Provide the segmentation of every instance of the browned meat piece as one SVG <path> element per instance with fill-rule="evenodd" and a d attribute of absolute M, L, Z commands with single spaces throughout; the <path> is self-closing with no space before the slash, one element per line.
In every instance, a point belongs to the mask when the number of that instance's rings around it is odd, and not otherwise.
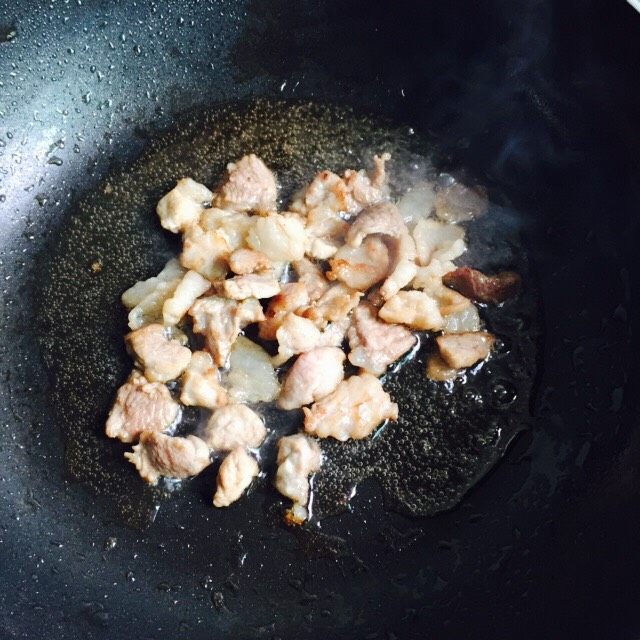
<path fill-rule="evenodd" d="M 219 374 L 210 354 L 204 351 L 197 351 L 192 353 L 191 360 L 181 379 L 182 386 L 180 400 L 184 405 L 201 407 L 213 409 L 227 404 L 227 392 L 219 383 Z"/>
<path fill-rule="evenodd" d="M 302 434 L 297 434 L 281 438 L 278 442 L 277 462 L 278 466 L 274 483 L 279 492 L 292 500 L 293 504 L 287 516 L 287 521 L 291 524 L 301 524 L 308 518 L 309 486 L 308 476 L 320 469 L 322 460 L 320 448 L 317 441 Z"/>
<path fill-rule="evenodd" d="M 384 153 L 380 156 L 374 154 L 374 169 L 368 174 L 364 171 L 346 170 L 344 174 L 345 182 L 352 195 L 354 200 L 361 206 L 366 206 L 384 199 L 388 196 L 387 178 L 385 164 L 392 156 L 388 153 Z"/>
<path fill-rule="evenodd" d="M 377 203 L 362 210 L 347 232 L 346 239 L 347 244 L 353 247 L 359 247 L 366 236 L 374 234 L 382 234 L 390 237 L 397 238 L 404 234 L 409 233 L 403 219 L 398 209 L 394 204 L 387 202 Z"/>
<path fill-rule="evenodd" d="M 229 209 L 237 211 L 248 211 L 267 212 L 274 211 L 276 207 L 277 187 L 274 175 L 256 155 L 250 154 L 233 163 L 227 165 L 227 177 L 219 189 L 215 204 L 222 209 Z"/>
<path fill-rule="evenodd" d="M 498 304 L 516 295 L 520 286 L 521 279 L 517 273 L 510 271 L 504 271 L 492 276 L 488 276 L 477 270 L 469 267 L 460 267 L 448 273 L 443 276 L 443 284 L 457 291 L 468 298 L 478 302 Z"/>
<path fill-rule="evenodd" d="M 191 356 L 191 352 L 188 348 L 183 346 L 176 340 L 172 339 L 168 330 L 160 324 L 152 324 L 131 332 L 125 336 L 125 341 L 129 350 L 133 353 L 136 360 L 144 370 L 145 377 L 150 381 L 165 382 L 177 379 L 188 366 Z"/>
<path fill-rule="evenodd" d="M 360 439 L 368 437 L 380 423 L 387 419 L 395 420 L 398 416 L 398 405 L 392 402 L 389 394 L 385 392 L 378 378 L 368 373 L 362 373 L 342 381 L 334 392 L 317 402 L 310 408 L 304 407 L 304 427 L 306 432 L 321 438 L 332 437 L 338 440 Z"/>
<path fill-rule="evenodd" d="M 242 447 L 235 447 L 225 458 L 219 468 L 217 479 L 217 489 L 213 498 L 213 505 L 217 507 L 224 507 L 228 506 L 240 498 L 244 492 L 259 473 L 259 468 L 255 459 Z"/>
<path fill-rule="evenodd" d="M 125 384 L 120 387 L 106 423 L 106 436 L 113 438 L 117 438 L 123 442 L 128 443 L 136 441 L 143 431 L 164 431 L 177 421 L 180 413 L 179 405 L 173 400 L 168 389 L 164 384 L 155 382 L 148 382 L 140 372 L 134 370 Z"/>
<path fill-rule="evenodd" d="M 344 377 L 343 365 L 345 358 L 344 352 L 338 347 L 318 347 L 299 356 L 287 374 L 278 401 L 278 405 L 285 410 L 291 410 L 314 402 L 326 396 L 334 390 Z"/>
<path fill-rule="evenodd" d="M 135 465 L 141 477 L 149 484 L 155 484 L 161 476 L 173 478 L 187 478 L 198 474 L 210 464 L 210 454 L 207 445 L 198 437 L 191 435 L 184 437 L 173 437 L 153 432 L 143 432 L 140 437 L 139 444 L 135 445 L 132 452 L 125 452 L 125 456 L 131 463 Z"/>
<path fill-rule="evenodd" d="M 443 319 L 437 301 L 426 293 L 418 291 L 400 291 L 387 301 L 379 311 L 379 317 L 389 323 L 396 323 L 403 324 L 418 330 L 438 330 L 442 327 Z"/>
<path fill-rule="evenodd" d="M 314 321 L 317 326 L 323 327 L 329 322 L 334 322 L 339 321 L 349 314 L 351 310 L 357 306 L 359 301 L 362 296 L 362 293 L 348 287 L 342 283 L 332 284 L 315 304 L 304 311 L 303 315 L 308 318 Z"/>
<path fill-rule="evenodd" d="M 250 249 L 245 248 L 236 249 L 229 257 L 229 264 L 232 271 L 239 275 L 244 275 L 266 270 L 271 268 L 271 262 L 264 253 Z"/>
<path fill-rule="evenodd" d="M 391 324 L 378 320 L 376 309 L 368 303 L 362 301 L 354 312 L 351 326 L 348 331 L 350 349 L 349 360 L 353 365 L 361 368 L 377 376 L 382 375 L 386 370 L 388 365 L 395 361 L 412 348 L 416 343 L 416 337 L 407 329 L 399 325 Z"/>
<path fill-rule="evenodd" d="M 274 275 L 273 271 L 266 271 L 261 273 L 243 275 L 239 275 L 223 281 L 222 285 L 225 296 L 235 300 L 244 300 L 248 298 L 256 298 L 258 299 L 269 298 L 280 292 L 280 286 Z"/>
<path fill-rule="evenodd" d="M 444 382 L 453 380 L 460 372 L 460 371 L 449 366 L 441 357 L 438 353 L 430 354 L 427 360 L 426 373 L 427 377 L 437 382 Z"/>
<path fill-rule="evenodd" d="M 310 301 L 306 286 L 303 282 L 295 282 L 282 285 L 280 293 L 273 297 L 269 302 L 265 315 L 265 319 L 259 323 L 259 335 L 262 340 L 276 340 L 276 332 L 281 325 L 286 315 L 308 305 Z"/>
<path fill-rule="evenodd" d="M 309 299 L 313 302 L 319 299 L 325 292 L 329 285 L 322 271 L 319 266 L 307 258 L 302 258 L 304 259 L 293 262 L 292 265 L 298 277 L 298 281 L 304 283 L 308 293 Z"/>
<path fill-rule="evenodd" d="M 193 320 L 193 332 L 205 335 L 207 348 L 213 356 L 214 361 L 217 366 L 224 366 L 233 344 L 243 328 L 250 324 L 264 319 L 262 308 L 258 300 L 252 297 L 239 302 L 214 296 L 198 299 L 189 312 Z"/>
<path fill-rule="evenodd" d="M 266 436 L 266 428 L 260 416 L 247 406 L 239 404 L 230 404 L 215 411 L 209 420 L 202 435 L 203 439 L 213 451 L 230 451 L 238 446 L 250 448 L 259 448 Z"/>
<path fill-rule="evenodd" d="M 177 182 L 176 186 L 170 191 L 158 202 L 156 211 L 164 228 L 176 233 L 185 229 L 197 223 L 204 209 L 204 205 L 211 202 L 213 195 L 205 186 L 196 182 L 190 178 L 183 178 Z"/>
<path fill-rule="evenodd" d="M 437 337 L 436 341 L 440 355 L 446 364 L 453 368 L 459 369 L 469 367 L 482 360 L 486 359 L 490 352 L 495 339 L 491 334 L 484 332 L 468 332 L 470 333 L 450 334 L 441 335 Z"/>
<path fill-rule="evenodd" d="M 371 236 L 364 239 L 363 243 L 357 247 L 343 245 L 329 261 L 331 269 L 326 275 L 329 280 L 340 280 L 349 287 L 361 291 L 365 291 L 386 277 L 390 268 L 390 258 L 388 248 L 382 239 L 377 236 Z"/>

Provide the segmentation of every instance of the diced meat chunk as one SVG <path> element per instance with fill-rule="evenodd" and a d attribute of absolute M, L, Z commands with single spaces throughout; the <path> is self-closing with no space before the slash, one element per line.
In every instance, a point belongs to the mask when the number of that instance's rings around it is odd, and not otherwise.
<path fill-rule="evenodd" d="M 472 333 L 449 334 L 441 335 L 436 338 L 436 343 L 441 357 L 446 364 L 453 368 L 459 369 L 469 367 L 488 357 L 495 340 L 491 334 L 484 332 L 470 332 Z"/>
<path fill-rule="evenodd" d="M 272 271 L 255 274 L 239 275 L 223 281 L 222 286 L 225 296 L 235 300 L 244 300 L 248 298 L 269 298 L 277 294 L 280 290 L 280 286 Z"/>
<path fill-rule="evenodd" d="M 217 487 L 212 504 L 216 507 L 226 507 L 239 499 L 259 473 L 258 462 L 243 447 L 237 446 L 225 457 L 220 466 L 217 478 Z"/>
<path fill-rule="evenodd" d="M 239 275 L 244 275 L 266 270 L 271 268 L 271 261 L 264 253 L 250 249 L 245 248 L 236 249 L 229 257 L 229 264 L 232 271 Z"/>
<path fill-rule="evenodd" d="M 387 322 L 403 324 L 417 330 L 437 330 L 441 328 L 443 321 L 437 301 L 426 293 L 418 291 L 400 291 L 383 305 L 379 312 L 379 317 Z"/>
<path fill-rule="evenodd" d="M 199 224 L 188 228 L 183 235 L 182 251 L 180 255 L 180 263 L 183 267 L 197 272 L 207 279 L 212 281 L 223 277 L 226 273 L 226 260 L 230 250 L 225 236 L 219 231 L 205 231 Z"/>
<path fill-rule="evenodd" d="M 380 234 L 394 238 L 398 238 L 403 234 L 408 232 L 407 228 L 401 215 L 397 207 L 393 204 L 389 202 L 384 202 L 372 205 L 362 210 L 358 215 L 346 234 L 346 240 L 347 244 L 353 247 L 357 247 L 361 245 L 365 237 L 374 234 Z"/>
<path fill-rule="evenodd" d="M 364 171 L 347 170 L 344 175 L 346 184 L 354 200 L 361 206 L 366 206 L 380 201 L 388 197 L 387 178 L 385 165 L 391 158 L 391 154 L 387 153 L 380 155 L 373 155 L 374 169 L 368 174 Z"/>
<path fill-rule="evenodd" d="M 180 322 L 189 309 L 198 297 L 205 293 L 211 286 L 210 281 L 194 271 L 188 271 L 177 286 L 172 296 L 164 302 L 162 310 L 163 318 L 165 325 L 174 325 Z"/>
<path fill-rule="evenodd" d="M 159 432 L 167 430 L 178 420 L 180 413 L 179 405 L 173 400 L 167 387 L 161 383 L 147 381 L 142 374 L 134 370 L 125 384 L 120 387 L 106 423 L 106 436 L 128 443 L 136 441 L 143 431 L 155 431 Z"/>
<path fill-rule="evenodd" d="M 461 373 L 459 370 L 449 366 L 441 357 L 438 353 L 433 353 L 427 358 L 426 375 L 429 379 L 438 382 L 444 382 L 453 380 Z"/>
<path fill-rule="evenodd" d="M 279 392 L 280 388 L 269 354 L 260 346 L 243 336 L 239 336 L 232 348 L 229 360 L 229 370 L 226 381 L 230 399 L 236 403 L 247 402 L 251 403 L 260 402 L 269 402 L 275 399 Z"/>
<path fill-rule="evenodd" d="M 412 283 L 412 288 L 421 289 L 426 293 L 433 295 L 442 288 L 442 279 L 445 274 L 456 269 L 454 263 L 450 261 L 441 261 L 437 259 L 432 259 L 427 266 L 419 267 Z"/>
<path fill-rule="evenodd" d="M 264 217 L 255 217 L 247 237 L 247 243 L 249 247 L 264 254 L 273 262 L 288 262 L 303 259 L 307 240 L 304 226 L 298 219 L 274 213 Z"/>
<path fill-rule="evenodd" d="M 319 347 L 330 346 L 341 346 L 344 340 L 351 321 L 350 316 L 344 316 L 344 317 L 334 322 L 328 323 L 321 333 L 320 339 L 317 346 Z"/>
<path fill-rule="evenodd" d="M 416 255 L 416 250 L 414 241 L 408 233 L 403 233 L 394 244 L 392 271 L 380 289 L 380 294 L 386 300 L 390 299 L 411 282 L 417 274 Z"/>
<path fill-rule="evenodd" d="M 516 295 L 520 286 L 520 277 L 517 273 L 510 271 L 504 271 L 492 276 L 488 276 L 477 270 L 467 267 L 462 267 L 446 274 L 443 278 L 443 284 L 457 291 L 468 298 L 478 302 L 494 304 L 498 304 Z"/>
<path fill-rule="evenodd" d="M 304 318 L 290 312 L 284 319 L 281 325 L 276 332 L 276 337 L 278 341 L 278 355 L 274 357 L 273 361 L 276 366 L 281 365 L 294 355 L 312 350 L 319 344 L 321 337 L 321 332 L 310 319 Z"/>
<path fill-rule="evenodd" d="M 176 186 L 158 201 L 156 210 L 162 227 L 174 233 L 180 232 L 197 223 L 204 208 L 204 205 L 211 202 L 214 194 L 205 186 L 189 178 L 183 178 L 177 182 Z"/>
<path fill-rule="evenodd" d="M 240 404 L 230 404 L 216 410 L 209 419 L 201 437 L 213 451 L 230 451 L 236 447 L 257 448 L 261 445 L 266 436 L 266 428 L 260 416 L 247 406 Z"/>
<path fill-rule="evenodd" d="M 324 170 L 317 174 L 308 186 L 295 196 L 289 207 L 291 211 L 302 213 L 307 215 L 314 210 L 322 210 L 337 214 L 343 212 L 353 212 L 357 206 L 344 180 L 336 174 L 328 170 Z"/>
<path fill-rule="evenodd" d="M 360 291 L 364 291 L 385 278 L 388 274 L 390 266 L 390 258 L 388 249 L 382 238 L 375 236 L 371 236 L 364 239 L 363 243 L 356 247 L 345 245 L 340 248 L 329 262 L 331 269 L 326 275 L 329 280 L 339 280 L 349 287 Z"/>
<path fill-rule="evenodd" d="M 233 344 L 243 328 L 250 324 L 264 319 L 262 308 L 258 300 L 254 298 L 249 298 L 240 302 L 214 296 L 200 299 L 192 306 L 189 312 L 193 319 L 193 332 L 205 336 L 207 348 L 212 355 L 216 366 L 224 366 Z"/>
<path fill-rule="evenodd" d="M 308 518 L 309 488 L 309 476 L 320 469 L 322 460 L 320 446 L 316 441 L 301 434 L 282 437 L 278 442 L 277 465 L 278 465 L 274 484 L 277 490 L 284 496 L 292 500 L 293 504 L 288 514 L 288 522 L 292 524 L 300 524 Z"/>
<path fill-rule="evenodd" d="M 329 287 L 323 295 L 319 298 L 315 304 L 304 311 L 303 315 L 307 318 L 311 319 L 318 327 L 323 327 L 329 322 L 334 322 L 340 320 L 349 314 L 351 310 L 357 306 L 359 301 L 363 293 L 348 287 L 342 283 L 335 283 Z"/>
<path fill-rule="evenodd" d="M 180 399 L 183 405 L 201 407 L 209 409 L 214 409 L 227 404 L 227 391 L 220 385 L 218 371 L 210 354 L 204 351 L 197 351 L 192 353 L 190 362 L 181 379 L 182 385 Z"/>
<path fill-rule="evenodd" d="M 444 318 L 442 329 L 444 333 L 459 333 L 476 332 L 480 330 L 481 326 L 481 322 L 477 308 L 471 302 L 463 308 L 453 313 L 447 314 Z"/>
<path fill-rule="evenodd" d="M 485 213 L 488 207 L 488 201 L 486 191 L 480 187 L 469 188 L 459 183 L 451 176 L 441 176 L 440 183 L 435 200 L 435 211 L 438 218 L 449 223 L 468 221 Z"/>
<path fill-rule="evenodd" d="M 362 373 L 342 381 L 334 392 L 317 402 L 311 408 L 303 407 L 305 432 L 322 438 L 331 437 L 341 441 L 366 438 L 382 422 L 387 419 L 395 420 L 398 416 L 398 405 L 392 402 L 389 394 L 385 392 L 378 378 L 368 373 Z"/>
<path fill-rule="evenodd" d="M 447 224 L 430 219 L 418 221 L 412 234 L 416 245 L 418 264 L 424 266 L 428 265 L 433 258 L 443 262 L 455 260 L 466 251 L 466 245 L 464 241 L 464 231 L 461 227 L 451 224 Z"/>
<path fill-rule="evenodd" d="M 191 352 L 188 348 L 183 346 L 176 340 L 171 338 L 169 331 L 159 324 L 152 324 L 129 333 L 125 338 L 125 342 L 144 372 L 145 377 L 151 382 L 167 382 L 178 378 L 187 367 L 191 357 Z"/>
<path fill-rule="evenodd" d="M 310 301 L 306 286 L 304 282 L 294 282 L 282 285 L 280 292 L 270 300 L 265 314 L 265 318 L 259 325 L 259 335 L 262 340 L 275 340 L 277 330 L 288 313 L 296 311 L 308 305 Z"/>
<path fill-rule="evenodd" d="M 253 154 L 249 154 L 236 162 L 227 164 L 227 175 L 226 179 L 219 188 L 215 204 L 222 209 L 229 209 L 237 211 L 254 211 L 262 213 L 276 210 L 277 188 L 275 177 L 260 158 Z"/>
<path fill-rule="evenodd" d="M 184 437 L 172 437 L 161 433 L 149 432 L 142 432 L 139 443 L 133 447 L 133 451 L 124 454 L 129 461 L 134 464 L 143 480 L 150 484 L 155 484 L 161 476 L 181 479 L 197 475 L 210 464 L 210 453 L 206 444 L 198 437 L 191 435 Z"/>
<path fill-rule="evenodd" d="M 432 295 L 437 301 L 441 315 L 446 318 L 447 316 L 461 312 L 466 308 L 472 304 L 470 300 L 453 290 L 441 285 Z"/>
<path fill-rule="evenodd" d="M 131 311 L 128 316 L 129 328 L 133 330 L 138 329 L 148 324 L 156 323 L 162 319 L 162 313 L 164 302 L 173 295 L 185 272 L 176 259 L 170 259 L 162 270 L 157 276 L 138 282 L 122 294 L 121 299 L 124 306 Z"/>
<path fill-rule="evenodd" d="M 292 264 L 299 281 L 305 285 L 309 298 L 313 302 L 319 299 L 327 290 L 329 284 L 319 266 L 307 258 L 296 261 Z"/>
<path fill-rule="evenodd" d="M 314 402 L 330 394 L 344 378 L 343 364 L 346 357 L 342 349 L 335 347 L 320 347 L 302 354 L 297 359 L 287 374 L 283 384 L 281 393 L 278 399 L 278 404 L 282 409 L 291 410 Z"/>
<path fill-rule="evenodd" d="M 348 358 L 352 364 L 374 375 L 379 376 L 385 372 L 388 366 L 414 347 L 417 340 L 415 336 L 403 326 L 391 324 L 378 320 L 376 308 L 365 302 L 361 302 L 354 312 L 351 325 L 348 331 L 349 346 L 351 350 Z"/>

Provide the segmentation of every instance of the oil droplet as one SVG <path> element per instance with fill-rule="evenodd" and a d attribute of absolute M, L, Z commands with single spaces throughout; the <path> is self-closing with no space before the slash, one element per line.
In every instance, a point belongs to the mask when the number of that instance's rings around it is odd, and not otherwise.
<path fill-rule="evenodd" d="M 51 156 L 53 157 L 49 158 L 48 163 L 49 164 L 57 166 L 61 166 L 63 164 L 63 160 L 60 158 L 56 156 Z"/>

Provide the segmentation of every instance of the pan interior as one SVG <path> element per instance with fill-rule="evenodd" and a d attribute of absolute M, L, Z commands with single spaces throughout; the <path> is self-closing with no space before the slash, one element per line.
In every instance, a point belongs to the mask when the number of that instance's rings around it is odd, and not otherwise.
<path fill-rule="evenodd" d="M 253 151 L 277 172 L 284 198 L 321 168 L 341 169 L 366 165 L 374 152 L 389 151 L 393 154 L 392 181 L 400 183 L 431 172 L 429 144 L 410 128 L 325 104 L 264 102 L 218 107 L 181 120 L 170 132 L 152 139 L 146 152 L 132 165 L 113 173 L 100 188 L 81 199 L 69 214 L 54 249 L 43 257 L 41 267 L 41 306 L 39 334 L 46 363 L 52 378 L 52 407 L 64 436 L 66 468 L 71 476 L 107 498 L 125 522 L 141 527 L 152 520 L 173 485 L 147 489 L 123 457 L 125 446 L 104 437 L 104 421 L 116 390 L 131 370 L 131 362 L 124 350 L 122 337 L 126 330 L 126 314 L 120 303 L 120 293 L 137 281 L 155 275 L 180 246 L 175 238 L 162 231 L 155 216 L 155 202 L 183 175 L 213 187 L 229 161 Z M 323 441 L 325 464 L 314 480 L 314 512 L 318 517 L 343 511 L 359 482 L 368 477 L 379 480 L 388 506 L 408 515 L 429 515 L 455 506 L 475 482 L 500 459 L 513 436 L 527 425 L 539 327 L 537 296 L 528 260 L 519 216 L 510 210 L 492 205 L 488 214 L 467 226 L 470 250 L 464 261 L 484 269 L 511 267 L 521 272 L 525 286 L 521 296 L 499 308 L 480 309 L 486 327 L 501 339 L 497 355 L 450 390 L 424 379 L 425 356 L 433 346 L 424 338 L 416 355 L 387 375 L 385 386 L 400 407 L 400 419 L 365 441 L 342 443 Z M 297 430 L 301 415 L 270 411 L 267 426 L 280 434 Z M 272 456 L 266 451 L 266 471 L 271 472 Z"/>

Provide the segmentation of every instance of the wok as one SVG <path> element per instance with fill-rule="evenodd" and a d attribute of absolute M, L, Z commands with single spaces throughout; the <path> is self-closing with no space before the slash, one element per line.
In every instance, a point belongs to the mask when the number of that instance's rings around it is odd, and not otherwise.
<path fill-rule="evenodd" d="M 634 324 L 638 314 L 638 184 L 640 89 L 634 74 L 640 60 L 640 16 L 624 2 L 520 1 L 390 3 L 260 0 L 229 2 L 9 2 L 0 0 L 0 279 L 2 286 L 0 481 L 0 636 L 4 638 L 286 638 L 637 637 L 640 558 L 636 550 L 640 524 L 637 335 Z M 264 491 L 228 513 L 214 512 L 199 491 L 184 491 L 165 503 L 146 530 L 123 523 L 108 499 L 69 477 L 52 383 L 42 359 L 41 293 L 52 248 L 71 227 L 75 204 L 112 172 L 126 166 L 182 114 L 220 103 L 232 104 L 257 97 L 310 100 L 359 108 L 418 127 L 438 150 L 442 163 L 464 168 L 489 188 L 490 195 L 524 213 L 544 315 L 544 338 L 530 428 L 516 439 L 502 462 L 455 509 L 432 518 L 409 518 L 384 509 L 377 485 L 364 483 L 349 511 L 322 522 L 323 537 L 307 538 L 278 524 Z"/>

